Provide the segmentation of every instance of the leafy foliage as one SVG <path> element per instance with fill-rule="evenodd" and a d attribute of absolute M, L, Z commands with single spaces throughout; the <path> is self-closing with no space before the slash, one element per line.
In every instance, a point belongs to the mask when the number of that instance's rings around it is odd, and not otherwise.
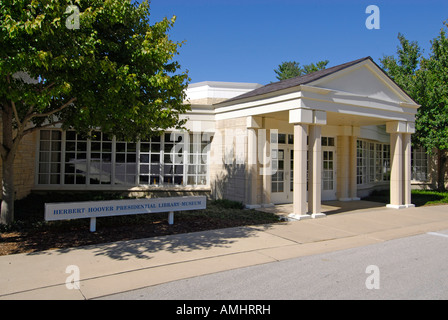
<path fill-rule="evenodd" d="M 315 64 L 313 63 L 307 65 L 301 66 L 299 62 L 294 61 L 284 62 L 278 66 L 278 69 L 273 70 L 277 74 L 276 78 L 281 81 L 287 79 L 304 75 L 309 74 L 313 72 L 325 69 L 329 62 L 328 59 L 324 61 L 320 61 Z"/>
<path fill-rule="evenodd" d="M 80 131 L 88 132 L 92 128 L 100 128 L 103 132 L 115 134 L 127 140 L 134 140 L 169 128 L 183 126 L 178 116 L 188 110 L 188 106 L 183 104 L 185 87 L 188 78 L 186 73 L 175 74 L 180 67 L 178 62 L 172 60 L 181 45 L 168 39 L 167 33 L 175 22 L 175 17 L 150 25 L 149 14 L 149 4 L 146 0 L 137 6 L 129 0 L 79 0 L 74 2 L 80 9 L 80 29 L 67 29 L 66 22 L 70 14 L 64 12 L 71 1 L 57 0 L 29 1 L 2 1 L 1 8 L 0 37 L 2 44 L 0 51 L 0 97 L 2 106 L 15 108 L 17 113 L 13 119 L 15 127 L 26 126 L 31 122 L 34 128 L 48 123 L 61 122 L 66 127 L 73 127 Z"/>
<path fill-rule="evenodd" d="M 182 44 L 169 40 L 168 33 L 175 23 L 175 17 L 150 24 L 149 0 L 134 4 L 129 0 L 74 0 L 3 0 L 0 4 L 0 99 L 2 122 L 2 142 L 0 146 L 2 161 L 2 178 L 3 190 L 0 223 L 9 223 L 13 220 L 14 192 L 14 158 L 23 136 L 44 127 L 59 124 L 65 129 L 73 128 L 84 135 L 95 129 L 127 141 L 135 141 L 159 134 L 169 128 L 182 128 L 185 122 L 179 116 L 191 108 L 184 101 L 188 77 L 187 72 L 179 72 L 180 64 L 173 60 Z"/>
<path fill-rule="evenodd" d="M 407 92 L 414 101 L 421 105 L 416 116 L 416 133 L 413 137 L 413 144 L 424 146 L 430 154 L 436 149 L 438 154 L 438 186 L 439 190 L 445 190 L 444 180 L 448 146 L 448 40 L 445 29 L 441 28 L 439 36 L 431 41 L 431 52 L 428 58 L 424 57 L 417 42 L 410 42 L 400 33 L 398 37 L 401 46 L 397 50 L 398 57 L 386 56 L 381 61 L 383 68 L 395 82 Z M 448 28 L 448 21 L 443 25 Z"/>

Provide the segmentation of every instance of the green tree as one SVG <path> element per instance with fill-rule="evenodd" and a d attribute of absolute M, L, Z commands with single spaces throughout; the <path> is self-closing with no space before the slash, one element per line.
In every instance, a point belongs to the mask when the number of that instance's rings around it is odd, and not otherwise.
<path fill-rule="evenodd" d="M 438 36 L 431 41 L 431 52 L 429 58 L 422 58 L 420 68 L 417 79 L 420 89 L 417 93 L 421 96 L 417 100 L 422 106 L 419 110 L 416 126 L 417 133 L 416 137 L 421 145 L 425 146 L 429 150 L 437 150 L 438 162 L 438 174 L 437 183 L 439 191 L 446 191 L 445 180 L 448 157 L 448 40 L 446 31 L 442 28 Z M 445 27 L 448 27 L 448 22 L 444 22 Z"/>
<path fill-rule="evenodd" d="M 385 56 L 380 60 L 383 70 L 406 92 L 414 99 L 418 98 L 417 91 L 419 91 L 419 81 L 417 81 L 417 71 L 420 67 L 420 60 L 422 57 L 421 49 L 417 42 L 411 42 L 405 38 L 404 34 L 398 33 L 398 39 L 401 45 L 397 47 L 397 59 L 393 56 Z"/>
<path fill-rule="evenodd" d="M 279 67 L 273 71 L 277 74 L 276 78 L 280 81 L 312 73 L 313 72 L 325 69 L 329 61 L 325 60 L 326 61 L 320 61 L 315 64 L 313 63 L 307 65 L 301 66 L 299 62 L 294 61 L 284 62 L 278 66 Z"/>
<path fill-rule="evenodd" d="M 133 5 L 130 0 L 77 0 L 73 1 L 65 0 L 3 0 L 0 5 L 0 97 L 2 124 L 2 140 L 0 144 L 0 151 L 2 162 L 2 199 L 0 223 L 11 223 L 14 218 L 14 159 L 23 137 L 41 128 L 60 124 L 64 129 L 73 128 L 79 132 L 88 134 L 92 129 L 98 129 L 107 134 L 113 134 L 125 140 L 134 141 L 158 134 L 168 128 L 181 128 L 185 123 L 178 117 L 191 107 L 183 103 L 185 97 L 184 90 L 189 80 L 186 72 L 181 72 L 179 63 L 173 60 L 182 44 L 169 39 L 168 32 L 174 25 L 175 17 L 150 24 L 150 9 L 148 1 Z"/>
<path fill-rule="evenodd" d="M 423 57 L 421 50 L 417 42 L 410 42 L 401 34 L 397 35 L 401 45 L 397 48 L 397 58 L 390 56 L 386 56 L 381 60 L 382 66 L 392 79 L 406 91 L 414 101 L 421 105 L 416 116 L 416 133 L 413 137 L 413 144 L 425 147 L 430 154 L 434 154 L 434 149 L 438 157 L 437 188 L 441 191 L 446 191 L 444 180 L 447 160 L 448 140 L 448 42 L 445 30 L 442 28 L 438 37 L 432 40 L 431 54 L 428 58 Z"/>

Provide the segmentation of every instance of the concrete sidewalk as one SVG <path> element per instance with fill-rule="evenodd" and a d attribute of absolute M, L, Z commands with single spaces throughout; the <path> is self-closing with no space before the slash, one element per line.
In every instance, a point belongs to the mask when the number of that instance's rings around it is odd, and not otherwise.
<path fill-rule="evenodd" d="M 336 214 L 337 210 L 327 209 L 329 215 L 325 218 L 299 221 L 254 227 L 241 227 L 137 240 L 90 246 L 73 249 L 44 251 L 37 253 L 0 256 L 0 299 L 89 299 L 191 277 L 260 264 L 268 263 L 298 257 L 357 247 L 428 232 L 448 229 L 448 205 L 418 208 L 410 208 L 401 210 L 387 209 L 383 207 L 349 211 Z M 73 275 L 73 271 L 66 274 L 67 266 L 76 266 L 80 273 L 80 289 L 68 289 L 66 285 L 67 278 Z"/>

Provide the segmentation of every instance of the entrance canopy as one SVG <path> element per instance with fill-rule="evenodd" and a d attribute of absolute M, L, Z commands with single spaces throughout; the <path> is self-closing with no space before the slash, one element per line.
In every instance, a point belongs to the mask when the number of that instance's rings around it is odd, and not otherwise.
<path fill-rule="evenodd" d="M 289 159 L 294 160 L 291 170 L 293 174 L 293 200 L 295 217 L 317 217 L 321 215 L 322 181 L 322 159 L 323 151 L 321 141 L 323 128 L 331 127 L 338 142 L 338 198 L 343 201 L 358 200 L 356 179 L 357 171 L 357 138 L 360 134 L 360 127 L 382 125 L 390 136 L 391 160 L 391 200 L 390 207 L 397 208 L 411 206 L 410 191 L 410 166 L 411 144 L 410 135 L 415 132 L 414 125 L 415 117 L 419 106 L 391 79 L 383 71 L 370 57 L 366 57 L 307 75 L 269 84 L 214 105 L 215 119 L 217 123 L 231 119 L 247 118 L 248 139 L 247 143 L 248 155 L 258 154 L 257 135 L 259 129 L 273 129 L 268 126 L 269 120 L 285 123 L 293 127 L 294 146 Z M 251 164 L 248 158 L 250 186 L 252 190 L 262 189 L 263 198 L 261 202 L 265 205 L 270 204 L 271 185 L 268 170 L 261 181 L 257 176 L 259 166 Z M 261 200 L 254 193 L 249 201 L 257 206 Z M 263 146 L 263 152 L 268 152 L 269 148 Z"/>
<path fill-rule="evenodd" d="M 413 122 L 419 106 L 393 81 L 386 74 L 369 56 L 361 59 L 312 73 L 307 75 L 269 84 L 236 97 L 215 105 L 216 120 L 220 120 L 245 116 L 256 116 L 273 113 L 277 116 L 285 118 L 289 117 L 288 111 L 298 109 L 306 109 L 324 111 L 329 113 L 328 124 L 335 125 L 372 125 L 383 124 L 389 121 L 398 121 Z"/>

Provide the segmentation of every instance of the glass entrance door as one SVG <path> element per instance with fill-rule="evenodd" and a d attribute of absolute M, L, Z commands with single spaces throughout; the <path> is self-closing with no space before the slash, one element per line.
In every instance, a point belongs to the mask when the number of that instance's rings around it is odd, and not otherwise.
<path fill-rule="evenodd" d="M 272 151 L 272 159 L 274 172 L 271 177 L 271 201 L 276 204 L 287 203 L 292 202 L 292 178 L 291 161 L 290 156 L 292 149 L 287 147 L 283 147 Z"/>
<path fill-rule="evenodd" d="M 323 137 L 322 140 L 322 200 L 336 200 L 336 153 L 335 138 L 331 137 Z"/>
<path fill-rule="evenodd" d="M 273 150 L 272 156 L 274 173 L 271 177 L 271 201 L 275 204 L 292 203 L 293 199 L 294 152 L 292 146 L 287 145 L 285 146 L 279 146 L 279 149 Z M 322 137 L 322 182 L 322 200 L 336 200 L 336 152 L 335 137 Z"/>

